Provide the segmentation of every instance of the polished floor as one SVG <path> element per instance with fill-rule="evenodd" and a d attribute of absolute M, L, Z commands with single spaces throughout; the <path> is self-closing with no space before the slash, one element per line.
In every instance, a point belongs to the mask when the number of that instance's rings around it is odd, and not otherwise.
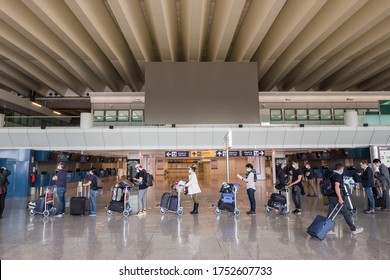
<path fill-rule="evenodd" d="M 66 209 L 67 214 L 61 218 L 54 217 L 44 218 L 40 214 L 30 217 L 26 208 L 27 198 L 7 198 L 4 216 L 0 223 L 0 260 L 49 260 L 53 259 L 108 260 L 144 259 L 148 260 L 165 259 L 228 259 L 313 260 L 325 259 L 332 260 L 379 259 L 390 260 L 390 213 L 378 211 L 375 215 L 364 214 L 366 199 L 362 190 L 355 190 L 354 194 L 357 204 L 358 214 L 352 218 L 358 226 L 364 227 L 364 232 L 357 235 L 351 235 L 350 231 L 341 215 L 336 218 L 336 235 L 328 235 L 323 242 L 310 238 L 306 233 L 306 229 L 317 214 L 326 214 L 327 207 L 323 205 L 321 198 L 304 197 L 302 215 L 281 216 L 274 212 L 267 216 L 264 206 L 273 190 L 270 181 L 256 182 L 257 216 L 249 216 L 245 214 L 249 205 L 245 188 L 241 188 L 237 196 L 241 215 L 236 217 L 229 213 L 223 213 L 219 216 L 215 215 L 213 205 L 217 202 L 219 195 L 218 190 L 224 178 L 212 179 L 201 179 L 202 193 L 200 197 L 199 215 L 189 215 L 192 205 L 191 197 L 183 196 L 182 204 L 185 212 L 181 217 L 174 213 L 161 214 L 158 205 L 162 193 L 169 189 L 169 179 L 157 178 L 156 185 L 148 189 L 148 210 L 146 215 L 139 217 L 133 215 L 125 219 L 120 213 L 114 213 L 111 217 L 107 216 L 105 205 L 110 201 L 110 188 L 116 181 L 106 179 L 103 194 L 98 197 L 98 212 L 96 217 L 68 215 L 69 208 Z M 75 189 L 70 188 L 67 194 L 68 198 L 74 194 Z"/>

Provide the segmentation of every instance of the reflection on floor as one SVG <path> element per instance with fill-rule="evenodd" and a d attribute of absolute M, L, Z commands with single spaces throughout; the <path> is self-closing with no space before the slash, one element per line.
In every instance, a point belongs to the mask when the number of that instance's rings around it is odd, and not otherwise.
<path fill-rule="evenodd" d="M 390 213 L 379 211 L 374 215 L 364 214 L 366 199 L 362 190 L 353 191 L 359 213 L 353 217 L 355 224 L 364 227 L 364 232 L 353 237 L 341 215 L 336 218 L 336 235 L 328 235 L 323 242 L 310 238 L 306 233 L 306 229 L 317 214 L 326 215 L 327 208 L 323 205 L 321 197 L 303 197 L 303 212 L 301 216 L 283 216 L 273 212 L 267 216 L 264 207 L 273 190 L 270 181 L 261 181 L 256 183 L 257 216 L 246 216 L 249 205 L 245 187 L 241 188 L 237 196 L 241 215 L 236 217 L 229 213 L 223 213 L 219 216 L 215 215 L 213 205 L 217 203 L 219 195 L 218 191 L 223 179 L 201 180 L 202 191 L 198 216 L 189 214 L 192 209 L 191 197 L 183 196 L 184 215 L 180 217 L 174 213 L 167 213 L 160 215 L 159 201 L 163 192 L 169 190 L 170 180 L 156 178 L 156 185 L 148 189 L 148 210 L 146 215 L 139 217 L 132 215 L 126 219 L 119 213 L 115 213 L 109 218 L 105 206 L 110 200 L 110 188 L 116 181 L 105 182 L 105 187 L 102 195 L 98 197 L 98 217 L 80 216 L 69 216 L 69 207 L 62 218 L 53 217 L 43 218 L 42 214 L 30 217 L 26 208 L 27 198 L 7 198 L 4 218 L 0 222 L 0 256 L 1 260 L 12 259 L 124 259 L 283 259 L 390 259 Z M 68 190 L 67 197 L 73 196 L 72 190 Z"/>

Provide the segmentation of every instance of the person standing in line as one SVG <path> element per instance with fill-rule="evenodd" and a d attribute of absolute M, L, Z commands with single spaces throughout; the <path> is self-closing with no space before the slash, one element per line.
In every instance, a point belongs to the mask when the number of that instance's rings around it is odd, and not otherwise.
<path fill-rule="evenodd" d="M 340 185 L 341 187 L 344 184 L 343 179 L 344 166 L 340 163 L 336 163 L 334 172 L 330 177 L 330 181 L 334 190 L 334 194 L 328 196 L 329 202 L 328 217 L 332 211 L 336 206 L 338 204 L 344 204 L 343 197 L 341 193 Z M 354 224 L 350 215 L 345 205 L 343 206 L 340 211 L 351 230 L 352 234 L 357 234 L 363 232 L 363 228 L 361 227 L 357 228 Z M 334 234 L 334 231 L 330 231 L 329 234 Z"/>
<path fill-rule="evenodd" d="M 368 207 L 364 212 L 367 214 L 375 214 L 375 201 L 373 193 L 374 181 L 374 175 L 372 169 L 368 166 L 368 162 L 365 160 L 360 161 L 360 165 L 363 170 L 363 172 L 356 173 L 361 177 L 362 181 L 362 186 L 364 189 L 367 195 L 368 201 Z"/>
<path fill-rule="evenodd" d="M 245 165 L 246 169 L 246 176 L 245 178 L 239 174 L 237 174 L 237 177 L 242 180 L 246 182 L 246 186 L 248 198 L 250 203 L 250 211 L 246 212 L 249 215 L 255 215 L 256 213 L 256 207 L 255 192 L 256 190 L 254 178 L 253 165 L 249 163 Z"/>
<path fill-rule="evenodd" d="M 67 171 L 63 162 L 59 162 L 57 166 L 57 170 L 56 175 L 52 177 L 52 181 L 56 181 L 57 195 L 58 205 L 58 209 L 56 214 L 55 217 L 62 217 L 62 216 L 65 212 L 65 194 L 67 190 Z"/>
<path fill-rule="evenodd" d="M 306 188 L 308 192 L 307 196 L 310 197 L 317 197 L 316 188 L 314 177 L 314 172 L 309 163 L 306 163 L 305 167 L 304 174 L 306 180 L 305 182 L 307 187 Z"/>
<path fill-rule="evenodd" d="M 187 188 L 188 186 L 188 192 L 187 194 L 192 196 L 193 202 L 194 202 L 193 211 L 190 212 L 190 214 L 198 214 L 199 203 L 198 194 L 201 193 L 201 189 L 199 185 L 196 173 L 196 166 L 191 166 L 189 169 L 189 180 L 185 185 Z"/>
<path fill-rule="evenodd" d="M 1 167 L 0 172 L 0 219 L 2 219 L 5 206 L 5 200 L 7 193 L 9 183 L 8 178 L 8 177 L 11 173 L 11 171 L 4 167 Z"/>
<path fill-rule="evenodd" d="M 385 188 L 384 194 L 383 194 L 385 198 L 385 204 L 382 208 L 381 206 L 381 210 L 389 209 L 390 207 L 390 196 L 389 192 L 390 186 L 390 176 L 388 167 L 384 164 L 378 159 L 377 158 L 373 160 L 373 163 L 378 169 L 380 176 L 379 178 Z"/>
<path fill-rule="evenodd" d="M 90 196 L 90 211 L 89 216 L 96 216 L 97 208 L 97 197 L 99 193 L 99 188 L 97 180 L 98 180 L 96 175 L 97 173 L 96 169 L 92 167 L 89 171 L 89 177 L 87 182 L 82 185 L 85 187 L 89 186 L 90 188 L 89 192 Z"/>
<path fill-rule="evenodd" d="M 146 179 L 147 173 L 140 164 L 136 164 L 135 166 L 137 173 L 136 172 L 136 177 L 134 178 L 133 179 L 139 187 L 138 198 L 138 211 L 137 216 L 143 215 L 146 214 L 147 204 L 146 206 L 147 200 L 147 193 L 148 187 L 146 184 Z"/>
<path fill-rule="evenodd" d="M 288 179 L 288 175 L 286 173 L 286 167 L 285 163 L 279 163 L 277 169 L 276 175 L 278 182 L 278 183 L 281 187 L 279 188 L 282 189 L 286 186 L 286 179 Z"/>
<path fill-rule="evenodd" d="M 301 169 L 300 170 L 299 165 L 297 161 L 293 161 L 292 163 L 293 171 L 292 178 L 288 184 L 288 187 L 292 187 L 292 197 L 296 210 L 292 211 L 294 214 L 301 215 L 302 198 L 303 180 L 303 173 Z"/>

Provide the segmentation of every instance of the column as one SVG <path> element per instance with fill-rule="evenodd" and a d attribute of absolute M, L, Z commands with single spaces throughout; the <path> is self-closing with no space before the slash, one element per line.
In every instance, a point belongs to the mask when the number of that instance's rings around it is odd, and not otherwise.
<path fill-rule="evenodd" d="M 357 111 L 353 110 L 347 110 L 344 114 L 344 125 L 352 127 L 357 127 L 358 125 L 358 116 Z"/>
<path fill-rule="evenodd" d="M 0 114 L 0 128 L 5 126 L 5 115 L 4 114 Z"/>

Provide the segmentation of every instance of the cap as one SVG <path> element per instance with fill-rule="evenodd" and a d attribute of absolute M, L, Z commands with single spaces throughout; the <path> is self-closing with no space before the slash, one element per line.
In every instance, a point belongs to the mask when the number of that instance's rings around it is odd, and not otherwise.
<path fill-rule="evenodd" d="M 141 166 L 138 162 L 135 166 L 135 168 L 137 168 L 141 167 Z"/>

